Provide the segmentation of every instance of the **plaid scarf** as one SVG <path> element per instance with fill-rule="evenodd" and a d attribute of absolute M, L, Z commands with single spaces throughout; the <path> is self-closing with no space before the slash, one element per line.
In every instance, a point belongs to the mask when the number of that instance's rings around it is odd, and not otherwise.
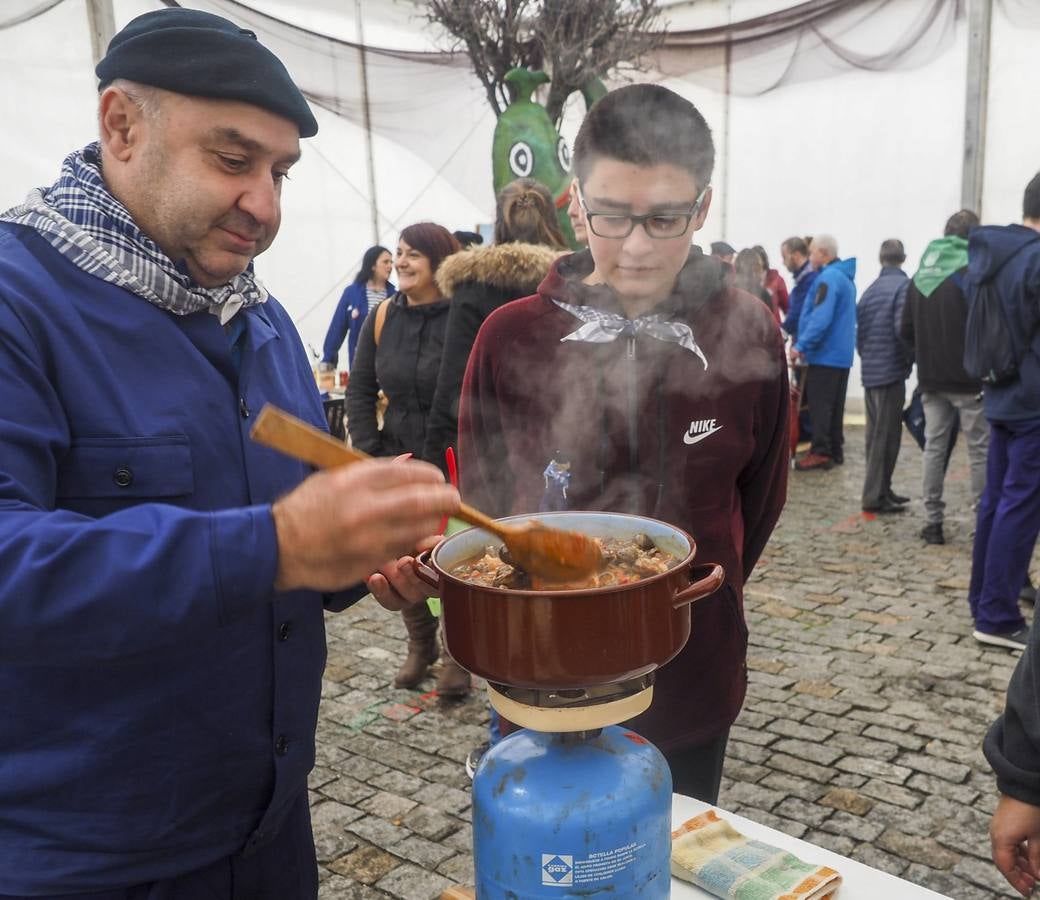
<path fill-rule="evenodd" d="M 31 191 L 25 202 L 0 215 L 0 220 L 31 227 L 81 270 L 103 281 L 117 285 L 176 315 L 187 315 L 206 309 L 227 324 L 239 309 L 265 302 L 269 294 L 253 273 L 252 262 L 244 272 L 218 288 L 202 288 L 177 267 L 152 240 L 140 231 L 128 211 L 109 191 L 102 177 L 99 145 L 95 142 L 65 158 L 58 181 L 50 187 Z"/>
<path fill-rule="evenodd" d="M 612 342 L 621 335 L 632 336 L 642 333 L 661 341 L 677 343 L 700 359 L 706 372 L 708 368 L 708 362 L 703 352 L 696 342 L 691 328 L 683 322 L 669 321 L 660 313 L 629 319 L 617 314 L 603 311 L 587 306 L 575 306 L 553 298 L 552 302 L 584 323 L 580 328 L 562 338 L 560 342 L 570 340 L 598 343 Z"/>

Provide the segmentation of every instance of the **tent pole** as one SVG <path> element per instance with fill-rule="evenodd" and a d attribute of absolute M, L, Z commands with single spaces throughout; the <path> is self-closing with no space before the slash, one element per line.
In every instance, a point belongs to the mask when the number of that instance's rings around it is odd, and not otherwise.
<path fill-rule="evenodd" d="M 961 204 L 963 208 L 969 209 L 982 217 L 984 165 L 986 138 L 986 125 L 992 14 L 992 0 L 969 0 L 969 20 L 963 168 Z"/>
<path fill-rule="evenodd" d="M 115 33 L 115 21 L 112 0 L 86 0 L 87 11 L 94 65 L 98 64 L 105 54 L 108 45 Z"/>
<path fill-rule="evenodd" d="M 727 218 L 730 154 L 731 79 L 732 65 L 732 52 L 731 33 L 727 30 L 724 52 L 724 77 L 722 161 L 722 170 L 720 214 L 720 238 L 728 241 L 727 228 Z M 727 0 L 727 28 L 732 22 L 732 0 Z"/>
<path fill-rule="evenodd" d="M 372 224 L 372 244 L 376 246 L 379 242 L 379 227 L 376 188 L 376 180 L 374 166 L 374 158 L 366 58 L 365 54 L 362 9 L 362 0 L 355 0 L 361 83 L 363 116 L 365 135 Z"/>

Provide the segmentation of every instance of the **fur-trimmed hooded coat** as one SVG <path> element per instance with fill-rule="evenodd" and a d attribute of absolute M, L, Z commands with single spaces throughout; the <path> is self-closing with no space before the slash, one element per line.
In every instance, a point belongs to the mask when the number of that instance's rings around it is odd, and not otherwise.
<path fill-rule="evenodd" d="M 508 302 L 534 293 L 559 253 L 551 247 L 516 242 L 467 249 L 445 259 L 438 268 L 435 278 L 443 297 L 451 299 L 444 349 L 435 393 L 428 421 L 422 458 L 445 468 L 445 449 L 456 445 L 459 396 L 470 351 L 481 325 L 491 312 Z"/>

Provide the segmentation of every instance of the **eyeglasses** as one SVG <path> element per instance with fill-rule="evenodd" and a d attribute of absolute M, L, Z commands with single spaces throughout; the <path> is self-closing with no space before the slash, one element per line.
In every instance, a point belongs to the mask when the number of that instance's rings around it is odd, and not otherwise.
<path fill-rule="evenodd" d="M 580 185 L 577 192 L 579 201 L 586 215 L 589 229 L 597 236 L 609 239 L 623 239 L 629 236 L 637 225 L 642 225 L 648 236 L 653 239 L 667 239 L 680 237 L 686 233 L 692 220 L 699 212 L 710 186 L 709 184 L 699 194 L 690 210 L 685 213 L 654 213 L 643 215 L 629 215 L 592 212 L 587 208 Z"/>

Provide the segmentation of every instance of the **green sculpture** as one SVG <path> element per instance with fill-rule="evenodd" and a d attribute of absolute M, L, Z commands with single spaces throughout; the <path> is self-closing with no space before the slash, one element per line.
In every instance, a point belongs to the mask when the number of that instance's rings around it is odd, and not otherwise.
<path fill-rule="evenodd" d="M 534 178 L 548 188 L 554 198 L 561 229 L 572 247 L 578 248 L 567 212 L 570 185 L 572 180 L 569 147 L 554 125 L 544 107 L 533 99 L 534 90 L 551 80 L 546 73 L 522 68 L 513 68 L 506 74 L 505 81 L 513 87 L 514 98 L 498 119 L 493 140 L 493 179 L 496 196 L 505 185 L 519 177 Z M 587 109 L 607 91 L 597 78 L 581 89 Z"/>

